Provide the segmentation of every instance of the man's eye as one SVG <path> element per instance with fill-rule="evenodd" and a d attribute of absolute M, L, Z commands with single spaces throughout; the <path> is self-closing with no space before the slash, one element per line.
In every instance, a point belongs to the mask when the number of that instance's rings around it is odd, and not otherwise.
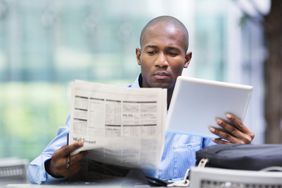
<path fill-rule="evenodd" d="M 155 55 L 156 53 L 156 51 L 147 51 L 147 54 L 150 55 Z"/>
<path fill-rule="evenodd" d="M 173 57 L 177 56 L 179 54 L 174 52 L 169 52 L 169 55 Z"/>

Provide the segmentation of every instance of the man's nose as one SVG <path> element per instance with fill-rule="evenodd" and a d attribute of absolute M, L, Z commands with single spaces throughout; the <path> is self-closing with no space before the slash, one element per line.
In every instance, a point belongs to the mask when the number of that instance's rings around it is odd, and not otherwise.
<path fill-rule="evenodd" d="M 167 67 L 168 65 L 167 57 L 166 57 L 164 53 L 159 53 L 158 57 L 156 61 L 155 65 L 159 67 Z"/>

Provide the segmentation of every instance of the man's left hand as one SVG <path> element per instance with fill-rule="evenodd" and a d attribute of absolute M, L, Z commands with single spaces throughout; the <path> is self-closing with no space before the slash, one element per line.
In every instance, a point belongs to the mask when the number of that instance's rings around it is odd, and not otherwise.
<path fill-rule="evenodd" d="M 218 144 L 249 144 L 253 140 L 255 136 L 243 123 L 238 117 L 233 114 L 229 113 L 226 114 L 227 119 L 216 118 L 218 119 L 216 121 L 220 128 L 213 127 L 209 127 L 209 130 L 214 134 L 218 136 L 219 136 L 219 138 L 215 138 L 213 141 Z"/>

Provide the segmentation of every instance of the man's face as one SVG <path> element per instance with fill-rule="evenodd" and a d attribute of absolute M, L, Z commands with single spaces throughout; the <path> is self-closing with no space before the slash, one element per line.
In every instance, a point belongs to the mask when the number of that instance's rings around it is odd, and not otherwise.
<path fill-rule="evenodd" d="M 181 30 L 173 25 L 156 24 L 152 26 L 145 31 L 144 36 L 141 43 L 141 49 L 136 49 L 136 55 L 138 64 L 141 66 L 142 82 L 142 87 L 151 87 L 166 88 L 170 89 L 174 88 L 177 77 L 181 75 L 183 68 L 187 68 L 192 55 L 191 53 L 186 53 L 185 48 L 185 44 L 184 40 L 187 40 Z"/>

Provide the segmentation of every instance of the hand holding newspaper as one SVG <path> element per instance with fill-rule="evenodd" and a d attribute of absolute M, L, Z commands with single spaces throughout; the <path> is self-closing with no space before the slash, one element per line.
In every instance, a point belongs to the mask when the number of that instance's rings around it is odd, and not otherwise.
<path fill-rule="evenodd" d="M 131 88 L 123 88 L 115 86 L 83 81 L 74 81 L 71 85 L 71 125 L 69 135 L 69 144 L 82 139 L 84 140 L 84 146 L 75 152 L 91 150 L 90 157 L 97 161 L 120 166 L 148 169 L 156 169 L 160 161 L 164 142 L 164 138 L 166 111 L 166 89 L 154 88 L 141 88 L 137 89 Z"/>

